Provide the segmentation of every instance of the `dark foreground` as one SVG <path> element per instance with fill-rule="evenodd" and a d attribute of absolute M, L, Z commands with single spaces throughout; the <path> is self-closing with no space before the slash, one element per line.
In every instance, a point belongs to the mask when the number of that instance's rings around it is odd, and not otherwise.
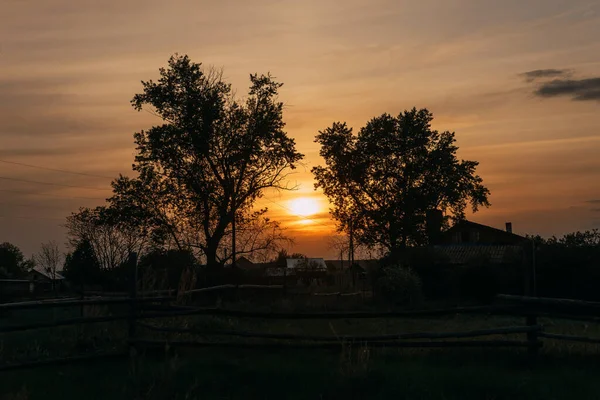
<path fill-rule="evenodd" d="M 600 399 L 600 366 L 595 357 L 584 358 L 540 357 L 535 367 L 528 366 L 526 355 L 495 350 L 409 351 L 388 351 L 384 353 L 362 348 L 358 350 L 323 353 L 309 353 L 298 351 L 276 352 L 195 350 L 163 357 L 139 355 L 136 363 L 130 360 L 100 361 L 93 363 L 56 367 L 49 367 L 1 373 L 0 380 L 0 399 L 91 399 L 361 399 L 479 399 L 545 399 Z"/>

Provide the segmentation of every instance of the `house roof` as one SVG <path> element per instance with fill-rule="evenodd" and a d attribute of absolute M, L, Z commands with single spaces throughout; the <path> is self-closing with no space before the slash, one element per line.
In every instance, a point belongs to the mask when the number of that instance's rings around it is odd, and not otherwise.
<path fill-rule="evenodd" d="M 500 264 L 513 262 L 520 256 L 522 249 L 520 246 L 506 245 L 438 245 L 433 246 L 436 252 L 446 258 L 450 264 L 465 264 L 471 261 L 483 258 L 488 260 L 491 264 Z"/>
<path fill-rule="evenodd" d="M 242 257 L 236 258 L 236 265 L 238 268 L 245 269 L 259 269 L 263 266 L 262 265 L 258 263 L 254 263 L 245 257 L 241 256 Z"/>
<path fill-rule="evenodd" d="M 346 270 L 351 267 L 350 261 L 346 260 L 343 261 L 339 260 L 325 260 L 326 266 L 327 264 L 328 269 L 333 270 Z M 376 268 L 379 264 L 379 260 L 368 259 L 366 260 L 355 260 L 354 263 L 358 265 L 365 270 Z"/>
<path fill-rule="evenodd" d="M 52 274 L 49 272 L 38 266 L 37 266 L 33 268 L 32 272 L 38 273 L 46 278 L 51 280 L 54 279 L 59 280 L 63 280 L 65 279 L 63 275 L 60 273 L 63 271 L 56 271 L 55 273 L 55 277 L 53 278 Z"/>
<path fill-rule="evenodd" d="M 519 239 L 526 240 L 526 238 L 517 234 L 500 229 L 478 223 L 464 219 L 458 222 L 450 228 L 447 232 L 451 232 L 451 231 L 467 227 L 474 228 L 478 230 L 486 230 L 495 234 L 511 238 L 512 239 Z"/>
<path fill-rule="evenodd" d="M 306 268 L 318 270 L 327 270 L 326 264 L 323 258 L 286 258 L 286 269 L 299 269 Z"/>

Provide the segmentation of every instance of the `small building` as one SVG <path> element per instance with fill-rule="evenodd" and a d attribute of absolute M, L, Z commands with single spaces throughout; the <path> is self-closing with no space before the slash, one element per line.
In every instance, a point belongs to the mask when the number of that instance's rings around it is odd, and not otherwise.
<path fill-rule="evenodd" d="M 34 290 L 37 292 L 60 290 L 64 289 L 65 281 L 65 277 L 58 271 L 54 272 L 48 271 L 40 267 L 36 266 L 30 271 L 29 276 L 30 281 L 35 288 Z"/>
<path fill-rule="evenodd" d="M 265 271 L 267 276 L 291 276 L 301 274 L 307 274 L 314 273 L 327 274 L 327 266 L 323 258 L 287 258 L 285 267 L 281 266 L 275 266 L 267 267 Z"/>
<path fill-rule="evenodd" d="M 34 281 L 43 282 L 53 282 L 51 281 L 61 282 L 65 280 L 64 276 L 58 271 L 53 273 L 42 268 L 35 266 L 30 272 L 30 279 Z"/>
<path fill-rule="evenodd" d="M 333 284 L 341 290 L 350 290 L 363 289 L 371 285 L 370 279 L 375 271 L 379 270 L 379 260 L 368 259 L 356 260 L 352 265 L 349 260 L 325 260 L 329 273 L 333 280 Z"/>

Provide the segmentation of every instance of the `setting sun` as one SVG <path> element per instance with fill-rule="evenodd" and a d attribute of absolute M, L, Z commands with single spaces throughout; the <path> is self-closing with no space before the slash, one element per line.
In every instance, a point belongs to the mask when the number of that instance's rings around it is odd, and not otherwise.
<path fill-rule="evenodd" d="M 305 197 L 302 197 L 297 199 L 290 201 L 290 205 L 291 211 L 295 214 L 299 216 L 306 217 L 313 215 L 319 212 L 320 208 L 318 201 L 314 199 Z"/>

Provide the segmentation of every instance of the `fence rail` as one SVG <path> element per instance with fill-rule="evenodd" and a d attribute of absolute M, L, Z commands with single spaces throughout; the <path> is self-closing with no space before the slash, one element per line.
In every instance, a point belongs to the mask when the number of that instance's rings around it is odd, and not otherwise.
<path fill-rule="evenodd" d="M 301 313 L 261 312 L 216 308 L 199 308 L 169 305 L 164 304 L 176 299 L 172 296 L 150 297 L 138 297 L 134 288 L 129 297 L 115 298 L 68 299 L 0 304 L 0 311 L 95 305 L 128 304 L 130 310 L 122 315 L 74 318 L 25 325 L 0 327 L 0 333 L 122 320 L 128 320 L 129 330 L 128 344 L 135 347 L 163 348 L 167 342 L 171 347 L 199 347 L 275 349 L 339 349 L 341 345 L 358 345 L 366 343 L 374 348 L 415 347 L 440 348 L 445 347 L 527 347 L 533 360 L 542 344 L 542 339 L 571 341 L 600 344 L 600 338 L 563 335 L 544 331 L 544 327 L 537 322 L 537 316 L 569 317 L 573 319 L 596 320 L 600 317 L 600 303 L 565 299 L 552 299 L 502 295 L 498 296 L 499 305 L 439 309 L 374 312 L 335 312 Z M 376 335 L 347 335 L 335 336 L 253 332 L 238 330 L 206 330 L 191 328 L 163 327 L 141 322 L 140 320 L 163 318 L 174 318 L 189 315 L 206 315 L 242 318 L 258 318 L 268 320 L 319 320 L 385 318 L 418 318 L 451 315 L 458 314 L 496 314 L 526 316 L 525 325 L 455 332 L 419 332 Z M 204 336 L 228 336 L 262 340 L 266 342 L 167 341 L 139 339 L 135 326 L 159 332 L 169 333 L 192 334 Z M 94 359 L 95 354 L 62 359 L 34 361 L 28 363 L 0 365 L 0 371 Z M 243 288 L 280 289 L 280 285 L 261 286 L 257 285 L 222 285 L 217 287 L 197 289 L 185 293 L 194 293 Z M 455 340 L 497 335 L 509 335 L 526 334 L 526 340 Z"/>
<path fill-rule="evenodd" d="M 0 311 L 5 310 L 32 309 L 51 308 L 75 306 L 96 305 L 127 304 L 133 301 L 140 303 L 165 302 L 171 301 L 175 299 L 174 297 L 141 297 L 133 299 L 130 297 L 124 297 L 122 298 L 102 298 L 82 299 L 76 300 L 72 299 L 62 300 L 46 300 L 9 303 L 0 304 Z"/>
<path fill-rule="evenodd" d="M 236 336 L 250 338 L 294 340 L 305 341 L 340 342 L 376 342 L 415 339 L 435 339 L 458 338 L 467 338 L 494 335 L 524 333 L 541 330 L 542 326 L 520 326 L 490 329 L 474 330 L 458 332 L 418 332 L 378 335 L 372 335 L 352 336 L 346 335 L 332 336 L 314 335 L 280 334 L 227 330 L 215 330 L 159 327 L 143 323 L 138 323 L 139 326 L 155 331 L 163 332 L 206 335 Z"/>
<path fill-rule="evenodd" d="M 171 348 L 224 348 L 247 349 L 263 349 L 267 350 L 280 349 L 320 349 L 339 350 L 345 343 L 341 342 L 337 343 L 256 343 L 232 342 L 206 342 L 182 341 L 137 340 L 129 341 L 132 345 L 164 350 L 167 345 Z M 481 347 L 519 347 L 530 348 L 532 344 L 526 341 L 508 340 L 468 340 L 464 341 L 414 341 L 378 342 L 368 343 L 368 348 L 458 348 Z M 534 345 L 539 348 L 542 344 L 539 342 Z"/>
<path fill-rule="evenodd" d="M 228 284 L 222 285 L 209 287 L 205 288 L 194 289 L 182 292 L 180 293 L 184 295 L 224 290 L 233 289 L 271 289 L 282 290 L 286 287 L 283 285 L 259 285 L 245 284 L 239 285 Z"/>
<path fill-rule="evenodd" d="M 86 297 L 90 296 L 113 297 L 129 297 L 131 293 L 127 292 L 115 292 L 93 291 L 86 291 L 82 293 Z M 175 289 L 163 289 L 165 290 L 160 290 L 142 291 L 138 292 L 138 295 L 143 296 L 147 296 L 163 294 L 169 295 L 174 294 L 177 292 Z"/>
<path fill-rule="evenodd" d="M 301 319 L 306 320 L 316 320 L 323 319 L 327 320 L 336 319 L 363 319 L 386 318 L 403 318 L 439 316 L 458 314 L 493 314 L 518 315 L 518 306 L 511 306 L 503 305 L 501 306 L 479 306 L 422 310 L 371 312 L 317 312 L 313 313 L 299 312 L 266 312 L 237 310 L 233 309 L 213 308 L 175 307 L 162 313 L 157 313 L 157 315 L 166 317 L 198 315 L 206 315 L 225 316 L 243 318 L 276 319 L 297 320 Z"/>
<path fill-rule="evenodd" d="M 111 352 L 91 354 L 45 360 L 38 360 L 19 363 L 12 363 L 0 365 L 0 372 L 5 371 L 9 371 L 39 367 L 44 366 L 51 366 L 89 362 L 90 361 L 96 361 L 100 359 L 115 359 L 128 357 L 129 351 L 117 351 L 115 352 Z"/>

